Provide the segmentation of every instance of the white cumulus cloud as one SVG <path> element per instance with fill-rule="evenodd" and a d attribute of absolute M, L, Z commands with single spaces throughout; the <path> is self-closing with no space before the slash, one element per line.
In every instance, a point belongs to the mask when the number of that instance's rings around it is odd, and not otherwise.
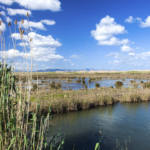
<path fill-rule="evenodd" d="M 96 30 L 92 30 L 91 33 L 95 40 L 97 40 L 99 45 L 121 45 L 119 44 L 124 43 L 124 39 L 122 40 L 119 39 L 115 37 L 116 35 L 125 33 L 125 27 L 116 23 L 114 18 L 110 17 L 111 16 L 107 16 L 101 19 L 99 24 L 96 25 Z M 125 41 L 127 41 L 126 39 Z"/>
<path fill-rule="evenodd" d="M 8 15 L 12 16 L 17 15 L 22 15 L 26 16 L 28 12 L 29 15 L 31 15 L 31 11 L 30 10 L 22 9 L 15 9 L 7 8 Z"/>
<path fill-rule="evenodd" d="M 111 16 L 107 16 L 103 18 L 102 18 L 99 23 L 99 24 L 96 25 L 96 29 L 91 31 L 91 35 L 93 36 L 95 40 L 97 40 L 99 45 L 108 45 L 110 46 L 115 45 L 113 46 L 117 45 L 121 46 L 121 50 L 125 51 L 129 51 L 129 48 L 131 51 L 131 48 L 129 46 L 129 40 L 127 38 L 123 39 L 120 39 L 115 36 L 126 33 L 125 27 L 121 25 L 116 23 L 114 18 L 110 17 Z"/>
<path fill-rule="evenodd" d="M 59 11 L 61 8 L 61 2 L 58 0 L 43 0 L 45 1 L 41 0 L 0 0 L 0 3 L 4 4 L 9 5 L 13 4 L 15 2 L 24 7 L 28 9 L 35 10 L 44 10 Z"/>
<path fill-rule="evenodd" d="M 55 25 L 57 23 L 53 20 L 48 20 L 44 19 L 46 20 L 41 20 L 40 22 L 47 25 Z"/>
<path fill-rule="evenodd" d="M 46 30 L 43 24 L 44 23 L 31 21 L 24 20 L 22 24 L 21 20 L 19 23 L 19 27 L 20 26 L 26 29 L 27 29 L 31 27 L 32 28 L 34 28 L 42 30 Z"/>
<path fill-rule="evenodd" d="M 141 21 L 141 25 L 140 23 L 141 27 L 146 28 L 146 27 L 150 27 L 150 16 L 149 16 L 144 20 L 146 21 Z"/>
<path fill-rule="evenodd" d="M 6 16 L 6 21 L 7 23 L 12 22 L 12 19 L 10 17 Z"/>
<path fill-rule="evenodd" d="M 45 25 L 45 24 L 48 25 L 55 25 L 56 22 L 53 20 L 42 20 L 38 22 L 31 21 L 25 20 L 24 19 L 22 23 L 22 21 L 19 22 L 19 26 L 25 28 L 25 29 L 34 28 L 42 30 L 46 30 Z"/>
<path fill-rule="evenodd" d="M 133 23 L 134 21 L 134 20 L 133 16 L 130 16 L 124 21 L 128 23 Z"/>
<path fill-rule="evenodd" d="M 29 34 L 24 36 L 24 42 L 22 41 L 18 44 L 21 46 L 25 46 L 23 45 L 29 46 L 29 39 L 30 41 L 30 46 L 31 50 L 25 54 L 23 56 L 22 52 L 16 53 L 18 54 L 14 56 L 26 57 L 25 56 L 31 57 L 36 61 L 40 61 L 44 62 L 53 60 L 54 59 L 63 59 L 63 56 L 56 54 L 56 49 L 61 46 L 61 43 L 53 38 L 51 35 L 45 36 L 42 35 L 34 32 L 30 32 Z M 17 40 L 21 40 L 19 33 L 16 33 L 11 35 L 12 37 L 13 38 Z M 10 50 L 8 50 L 6 54 L 6 55 L 10 53 Z"/>
<path fill-rule="evenodd" d="M 123 45 L 121 48 L 121 50 L 125 52 L 129 52 L 133 50 L 129 45 Z"/>
<path fill-rule="evenodd" d="M 10 49 L 7 51 L 1 51 L 0 53 L 1 55 L 7 57 L 5 58 L 10 59 L 18 57 L 23 57 L 26 55 L 24 53 L 19 51 L 19 50 L 14 49 Z"/>

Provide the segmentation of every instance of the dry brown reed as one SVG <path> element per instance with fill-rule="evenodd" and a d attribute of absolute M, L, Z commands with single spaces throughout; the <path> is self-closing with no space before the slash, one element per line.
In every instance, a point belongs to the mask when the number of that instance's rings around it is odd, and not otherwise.
<path fill-rule="evenodd" d="M 90 109 L 95 107 L 102 106 L 112 105 L 118 102 L 122 103 L 126 103 L 126 102 L 130 103 L 135 102 L 145 102 L 150 100 L 150 93 L 148 88 L 143 89 L 133 88 L 118 88 L 120 89 L 112 88 L 104 88 L 103 87 L 99 88 L 86 90 L 78 90 L 74 91 L 70 90 L 66 91 L 60 90 L 52 90 L 47 92 L 44 90 L 40 90 L 38 96 L 34 96 L 38 94 L 34 93 L 31 97 L 31 105 L 30 110 L 34 112 L 35 106 L 35 104 L 38 103 L 41 105 L 41 113 L 42 113 L 46 114 L 49 107 L 50 107 L 53 113 L 63 113 L 73 111 L 77 111 L 86 109 Z"/>

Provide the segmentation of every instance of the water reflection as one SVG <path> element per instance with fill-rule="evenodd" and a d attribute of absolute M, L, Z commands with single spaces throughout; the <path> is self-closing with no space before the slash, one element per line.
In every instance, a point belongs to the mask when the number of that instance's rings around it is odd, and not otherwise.
<path fill-rule="evenodd" d="M 101 141 L 101 150 L 112 150 L 123 149 L 127 148 L 130 150 L 146 150 L 150 149 L 150 141 L 149 143 L 150 135 L 150 103 L 143 103 L 141 104 L 118 104 L 114 106 L 103 107 L 96 109 L 85 111 L 55 116 L 51 123 L 48 134 L 48 138 L 50 138 L 49 135 L 54 135 L 59 132 L 60 134 L 64 136 L 65 140 L 64 149 L 67 150 L 71 150 L 73 147 L 78 150 L 82 150 L 85 149 L 90 150 L 94 149 L 95 142 Z"/>
<path fill-rule="evenodd" d="M 61 83 L 63 91 L 64 90 L 75 90 L 84 89 L 85 87 L 89 89 L 95 88 L 96 84 L 96 83 L 100 85 L 102 87 L 115 87 L 115 85 L 116 81 L 120 81 L 123 82 L 124 85 L 122 86 L 126 87 L 130 87 L 135 86 L 140 87 L 140 83 L 141 81 L 143 82 L 147 82 L 148 80 L 132 79 L 127 79 L 121 80 L 123 79 L 116 80 L 112 79 L 108 79 L 92 80 L 91 82 L 89 78 L 85 78 L 84 81 L 84 85 L 80 79 L 80 83 L 78 78 L 76 78 L 71 80 L 66 80 L 54 79 L 50 79 L 40 80 L 38 81 L 39 87 L 45 87 L 49 86 L 49 84 L 53 83 L 51 82 Z M 37 83 L 37 81 L 35 80 L 33 80 L 33 83 Z M 132 80 L 134 83 L 135 84 L 131 84 Z"/>

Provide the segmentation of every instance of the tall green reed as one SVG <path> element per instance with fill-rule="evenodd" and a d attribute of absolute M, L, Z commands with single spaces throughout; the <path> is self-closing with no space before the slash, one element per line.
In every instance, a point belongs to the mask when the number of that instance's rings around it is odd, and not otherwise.
<path fill-rule="evenodd" d="M 49 112 L 47 116 L 43 117 L 44 116 L 39 116 L 38 111 L 39 108 L 38 105 L 36 111 L 31 113 L 29 109 L 30 105 L 30 97 L 31 89 L 23 88 L 21 81 L 19 81 L 19 86 L 16 86 L 16 79 L 14 75 L 14 71 L 11 66 L 6 65 L 6 57 L 4 56 L 0 56 L 4 59 L 2 59 L 2 63 L 0 65 L 0 150 L 41 150 L 46 148 L 47 147 L 45 135 L 46 130 L 48 126 L 50 116 Z M 31 65 L 30 70 L 29 72 L 29 67 L 27 64 L 28 70 L 26 80 L 29 86 L 32 86 L 32 57 L 31 60 Z M 14 23 L 15 27 L 15 34 L 17 31 L 17 26 L 19 31 L 21 39 L 22 41 L 25 31 L 20 27 L 18 27 L 18 22 L 16 19 Z M 4 34 L 1 30 L 0 37 L 1 35 L 1 48 L 3 52 L 0 54 L 6 54 L 4 53 L 3 53 L 5 49 L 5 39 Z M 12 31 L 11 29 L 12 23 L 10 22 L 9 21 L 8 26 L 9 30 L 11 35 L 12 35 Z M 12 45 L 15 50 L 16 48 L 16 41 L 12 38 Z M 26 47 L 24 47 L 25 51 L 26 54 Z M 27 17 L 29 18 L 29 16 L 27 13 Z M 1 26 L 2 24 L 2 20 L 0 24 Z"/>

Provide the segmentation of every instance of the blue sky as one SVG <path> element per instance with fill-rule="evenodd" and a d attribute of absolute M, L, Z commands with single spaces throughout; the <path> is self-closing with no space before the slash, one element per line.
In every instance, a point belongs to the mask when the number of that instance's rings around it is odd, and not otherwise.
<path fill-rule="evenodd" d="M 50 68 L 73 69 L 83 69 L 88 68 L 102 70 L 150 70 L 150 11 L 149 9 L 150 1 L 146 0 L 133 0 L 135 1 L 127 0 L 74 0 L 22 0 L 0 0 L 0 6 L 2 24 L 0 28 L 6 40 L 5 39 L 6 48 L 2 47 L 1 54 L 7 58 L 7 62 L 13 64 L 18 69 L 22 69 L 26 67 L 26 62 L 30 62 L 29 58 L 32 57 L 34 70 Z M 23 38 L 21 39 L 18 29 L 20 26 L 25 32 Z M 11 28 L 12 33 L 9 32 L 8 22 L 12 22 Z M 17 17 L 17 30 L 15 31 L 14 21 Z M 26 15 L 27 11 L 29 14 L 29 21 Z M 20 19 L 24 19 L 24 23 L 20 23 Z M 15 47 L 12 45 L 16 42 Z"/>

